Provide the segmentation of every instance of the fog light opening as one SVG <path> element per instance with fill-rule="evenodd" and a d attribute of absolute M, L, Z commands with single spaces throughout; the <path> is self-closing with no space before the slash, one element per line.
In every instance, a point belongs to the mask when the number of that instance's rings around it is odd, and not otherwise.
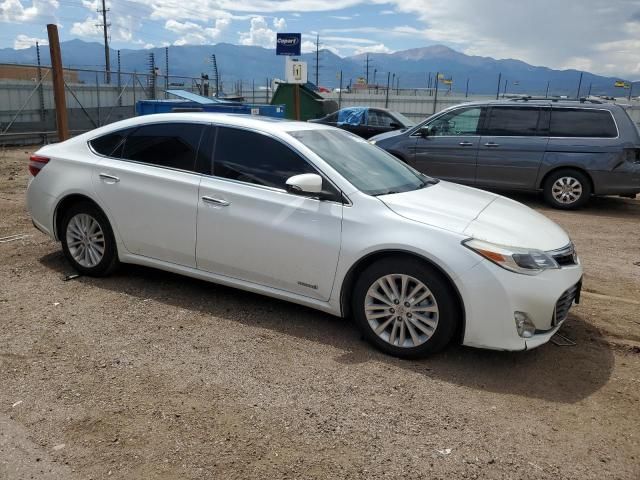
<path fill-rule="evenodd" d="M 532 321 L 525 312 L 516 311 L 514 314 L 514 318 L 518 335 L 523 338 L 530 338 L 534 335 L 536 328 Z"/>

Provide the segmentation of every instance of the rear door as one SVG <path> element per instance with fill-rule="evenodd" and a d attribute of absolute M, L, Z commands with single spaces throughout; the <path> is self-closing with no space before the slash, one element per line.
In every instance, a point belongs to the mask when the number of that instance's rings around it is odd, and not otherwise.
<path fill-rule="evenodd" d="M 546 148 L 549 139 L 548 132 L 548 109 L 538 106 L 505 105 L 505 106 L 491 106 L 480 142 L 477 161 L 476 185 L 483 186 L 525 189 L 535 189 L 537 176 Z"/>
<path fill-rule="evenodd" d="M 93 177 L 93 184 L 99 199 L 112 218 L 126 249 L 131 253 L 181 265 L 195 267 L 196 219 L 201 166 L 207 162 L 206 149 L 199 146 L 207 128 L 205 124 L 172 122 L 144 125 L 130 132 L 124 142 L 112 154 L 104 156 L 97 162 Z"/>
<path fill-rule="evenodd" d="M 475 183 L 476 161 L 480 139 L 480 131 L 486 107 L 473 106 L 457 108 L 441 115 L 425 125 L 430 127 L 430 133 L 428 137 L 423 137 L 416 133 L 416 139 L 414 161 L 415 168 L 434 177 L 460 183 L 471 184 Z"/>

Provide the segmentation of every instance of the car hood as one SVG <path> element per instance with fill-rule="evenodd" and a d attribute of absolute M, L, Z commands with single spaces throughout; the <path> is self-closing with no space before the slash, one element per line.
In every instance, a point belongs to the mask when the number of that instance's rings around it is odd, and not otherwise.
<path fill-rule="evenodd" d="M 544 216 L 522 204 L 495 194 L 469 187 L 441 181 L 437 184 L 423 189 L 403 193 L 386 195 L 378 197 L 386 206 L 399 215 L 415 221 L 500 245 L 543 250 L 552 250 L 564 247 L 570 242 L 568 235 L 556 224 Z"/>

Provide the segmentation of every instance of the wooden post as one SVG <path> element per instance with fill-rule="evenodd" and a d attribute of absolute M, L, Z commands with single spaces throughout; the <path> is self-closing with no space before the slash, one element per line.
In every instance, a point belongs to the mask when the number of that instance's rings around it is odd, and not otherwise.
<path fill-rule="evenodd" d="M 300 107 L 300 85 L 296 83 L 295 85 L 294 83 L 294 103 L 295 119 L 299 121 L 301 116 Z"/>
<path fill-rule="evenodd" d="M 61 142 L 66 140 L 70 137 L 68 125 L 68 118 L 66 105 L 64 81 L 58 32 L 56 24 L 48 24 L 47 28 L 51 60 L 54 96 L 56 115 L 56 120 L 58 139 Z"/>

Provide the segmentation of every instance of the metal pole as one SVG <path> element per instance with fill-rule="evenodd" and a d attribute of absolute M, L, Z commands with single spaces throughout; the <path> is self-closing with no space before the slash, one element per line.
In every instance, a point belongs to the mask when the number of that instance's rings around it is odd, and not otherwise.
<path fill-rule="evenodd" d="M 339 84 L 339 90 L 338 107 L 339 111 L 341 109 L 341 105 L 342 89 L 343 77 L 343 73 L 341 69 L 340 73 Z"/>
<path fill-rule="evenodd" d="M 120 50 L 117 50 L 117 85 L 119 94 L 118 101 L 118 106 L 120 107 L 122 106 L 122 102 L 121 81 L 121 63 Z"/>
<path fill-rule="evenodd" d="M 437 72 L 435 77 L 433 81 L 434 81 L 435 85 L 435 92 L 433 106 L 433 113 L 435 114 L 437 110 L 437 102 L 438 94 L 439 76 L 439 72 Z"/>
<path fill-rule="evenodd" d="M 592 83 L 590 82 L 588 91 L 587 96 L 588 98 L 591 95 Z"/>
<path fill-rule="evenodd" d="M 550 81 L 548 81 L 547 84 L 546 89 L 545 98 L 548 98 L 549 89 L 550 85 Z"/>
<path fill-rule="evenodd" d="M 136 116 L 136 91 L 136 85 L 137 77 L 136 79 L 136 74 L 134 71 L 133 76 L 133 115 Z"/>
<path fill-rule="evenodd" d="M 316 39 L 316 62 L 315 79 L 315 83 L 317 87 L 319 84 L 319 34 L 317 34 Z"/>
<path fill-rule="evenodd" d="M 96 72 L 96 91 L 97 111 L 97 118 L 98 126 L 101 126 L 101 122 L 100 101 L 100 90 L 98 74 Z"/>
<path fill-rule="evenodd" d="M 389 95 L 390 79 L 390 72 L 388 72 L 387 85 L 386 89 L 385 108 L 388 108 Z"/>
<path fill-rule="evenodd" d="M 265 103 L 268 104 L 269 102 L 269 80 L 267 77 L 266 82 L 265 99 Z"/>
<path fill-rule="evenodd" d="M 165 99 L 168 98 L 168 94 L 166 92 L 169 88 L 169 48 L 165 46 Z"/>
<path fill-rule="evenodd" d="M 103 19 L 103 24 L 102 22 L 104 37 L 105 61 L 106 83 L 109 84 L 111 80 L 110 73 L 110 53 L 108 43 L 108 27 L 111 25 L 107 23 L 107 19 L 106 15 L 108 10 L 105 4 L 105 0 L 102 0 L 102 9 L 101 11 Z"/>
<path fill-rule="evenodd" d="M 507 89 L 508 79 L 505 79 L 504 88 L 502 97 L 504 100 L 506 93 Z"/>
<path fill-rule="evenodd" d="M 396 95 L 399 95 L 399 76 L 396 80 Z"/>
<path fill-rule="evenodd" d="M 467 78 L 466 83 L 465 98 L 468 98 L 469 82 L 469 78 Z"/>
<path fill-rule="evenodd" d="M 39 84 L 38 91 L 39 96 L 40 112 L 40 118 L 41 122 L 45 122 L 44 94 L 42 84 L 42 79 L 41 60 L 39 44 L 40 43 L 36 42 L 37 64 L 38 65 L 37 70 L 37 80 Z"/>
<path fill-rule="evenodd" d="M 63 141 L 69 139 L 69 133 L 67 111 L 64 86 L 64 80 L 57 24 L 48 24 L 47 28 L 49 44 L 53 78 L 54 99 L 55 103 L 57 132 L 59 141 Z"/>
<path fill-rule="evenodd" d="M 580 92 L 583 75 L 583 72 L 580 72 L 580 74 L 578 86 L 577 92 L 576 99 L 579 99 L 580 97 Z"/>
<path fill-rule="evenodd" d="M 498 84 L 496 96 L 496 100 L 500 99 L 499 98 L 500 89 L 501 85 L 501 73 L 499 73 L 498 82 Z"/>
<path fill-rule="evenodd" d="M 252 79 L 252 103 L 255 104 L 255 79 Z"/>
<path fill-rule="evenodd" d="M 633 85 L 633 83 L 631 80 L 629 83 L 630 89 L 629 87 L 628 101 L 631 101 Z"/>

